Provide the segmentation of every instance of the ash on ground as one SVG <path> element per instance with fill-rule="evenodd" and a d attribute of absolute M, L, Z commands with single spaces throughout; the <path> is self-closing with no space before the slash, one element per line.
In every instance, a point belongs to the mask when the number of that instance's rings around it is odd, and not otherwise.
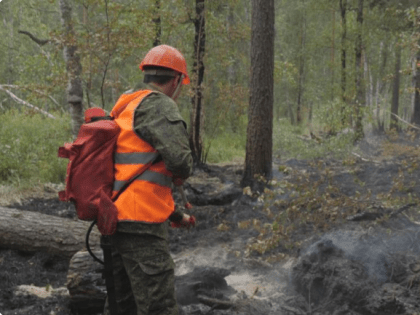
<path fill-rule="evenodd" d="M 277 181 L 288 180 L 292 182 L 307 173 L 309 181 L 317 181 L 325 176 L 325 171 L 328 167 L 330 179 L 329 185 L 337 187 L 342 195 L 351 196 L 370 193 L 356 212 L 326 229 L 300 228 L 289 238 L 297 240 L 302 246 L 291 248 L 280 243 L 263 254 L 247 251 L 251 243 L 257 242 L 263 226 L 273 224 L 273 217 L 257 196 L 244 194 L 239 185 L 242 174 L 242 164 L 211 165 L 196 171 L 185 187 L 187 196 L 194 206 L 190 213 L 197 217 L 197 227 L 188 231 L 170 230 L 170 248 L 176 263 L 177 289 L 181 314 L 272 314 L 367 315 L 416 314 L 420 312 L 420 286 L 419 207 L 416 203 L 420 195 L 420 169 L 416 155 L 398 154 L 383 159 L 383 147 L 369 139 L 362 142 L 350 163 L 335 159 L 301 160 L 275 160 L 274 173 Z M 0 249 L 0 313 L 4 315 L 77 314 L 70 307 L 70 298 L 65 290 L 68 261 L 45 253 L 25 253 L 4 249 Z M 74 207 L 61 202 L 56 197 L 44 198 L 34 197 L 9 206 L 15 208 L 75 219 Z M 401 198 L 410 195 L 414 203 L 402 211 L 398 211 L 403 205 L 391 205 L 387 208 L 379 207 L 367 208 L 368 203 L 376 198 L 390 198 L 391 196 Z M 293 199 L 293 192 L 285 191 L 275 197 L 279 200 Z M 403 143 L 415 151 L 418 145 L 407 140 Z M 293 171 L 288 174 L 278 168 L 280 164 Z M 284 257 L 278 260 L 270 260 L 271 256 Z M 320 184 L 320 192 L 329 187 Z M 181 202 L 180 196 L 176 195 L 176 201 Z"/>

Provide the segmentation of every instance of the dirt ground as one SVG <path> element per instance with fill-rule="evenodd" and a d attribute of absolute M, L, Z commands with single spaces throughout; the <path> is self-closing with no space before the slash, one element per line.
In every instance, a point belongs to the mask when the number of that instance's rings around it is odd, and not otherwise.
<path fill-rule="evenodd" d="M 262 194 L 239 188 L 243 165 L 238 164 L 208 165 L 205 169 L 196 170 L 186 185 L 186 194 L 194 207 L 190 212 L 196 216 L 198 225 L 190 231 L 170 229 L 170 248 L 177 266 L 176 273 L 180 282 L 187 277 L 207 270 L 212 277 L 220 277 L 220 295 L 216 297 L 219 303 L 206 303 L 206 299 L 190 299 L 196 292 L 179 292 L 180 308 L 184 314 L 317 314 L 321 315 L 358 314 L 365 315 L 420 314 L 420 246 L 417 238 L 420 234 L 419 202 L 420 192 L 420 169 L 418 135 L 373 136 L 359 143 L 353 154 L 345 159 L 287 160 L 276 158 L 273 165 L 274 183 Z M 29 253 L 0 249 L 0 313 L 4 315 L 18 314 L 71 314 L 69 297 L 65 289 L 68 260 L 42 253 Z M 71 205 L 60 202 L 52 192 L 45 196 L 28 198 L 8 206 L 68 218 L 76 217 Z"/>

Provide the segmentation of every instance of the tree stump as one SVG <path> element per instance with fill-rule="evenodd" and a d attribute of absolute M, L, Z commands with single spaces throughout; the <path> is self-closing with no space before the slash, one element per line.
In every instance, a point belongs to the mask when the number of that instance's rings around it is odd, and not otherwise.
<path fill-rule="evenodd" d="M 69 290 L 70 298 L 70 305 L 72 309 L 76 310 L 80 313 L 92 314 L 99 313 L 103 311 L 106 295 L 106 290 L 105 281 L 102 277 L 102 273 L 103 265 L 95 261 L 92 257 L 86 250 L 78 251 L 71 259 L 67 276 L 67 289 Z M 93 251 L 94 255 L 103 261 L 103 254 L 101 249 Z"/>

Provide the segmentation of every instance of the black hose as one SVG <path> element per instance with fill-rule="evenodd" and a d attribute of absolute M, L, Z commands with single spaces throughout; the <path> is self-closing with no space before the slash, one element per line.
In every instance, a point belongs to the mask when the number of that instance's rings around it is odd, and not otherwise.
<path fill-rule="evenodd" d="M 89 253 L 93 258 L 96 261 L 103 265 L 104 265 L 104 261 L 103 261 L 96 257 L 92 251 L 91 250 L 89 244 L 89 236 L 94 226 L 97 222 L 97 220 L 95 219 L 90 226 L 87 232 L 86 237 L 86 246 Z"/>

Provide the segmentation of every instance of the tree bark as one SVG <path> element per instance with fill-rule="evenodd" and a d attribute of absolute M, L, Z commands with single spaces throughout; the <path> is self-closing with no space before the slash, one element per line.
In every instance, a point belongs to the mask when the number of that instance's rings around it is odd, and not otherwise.
<path fill-rule="evenodd" d="M 355 110 L 356 119 L 355 128 L 355 141 L 362 139 L 364 136 L 362 121 L 363 117 L 362 108 L 364 107 L 365 99 L 365 89 L 363 75 L 363 62 L 362 58 L 363 46 L 362 38 L 363 20 L 363 10 L 364 0 L 358 0 L 357 19 L 357 30 L 355 50 L 356 70 L 356 85 Z"/>
<path fill-rule="evenodd" d="M 335 17 L 336 13 L 334 8 L 332 8 L 332 29 L 331 48 L 331 101 L 335 100 L 334 99 L 334 95 L 335 75 L 335 29 L 335 22 L 336 18 Z"/>
<path fill-rule="evenodd" d="M 194 63 L 192 73 L 192 87 L 195 95 L 191 98 L 192 104 L 192 108 L 189 137 L 190 135 L 190 143 L 193 159 L 195 164 L 198 165 L 202 164 L 202 152 L 203 150 L 202 137 L 204 114 L 202 88 L 202 84 L 204 76 L 204 71 L 205 69 L 203 59 L 204 59 L 206 35 L 205 30 L 205 0 L 196 0 L 196 18 L 193 20 L 195 28 L 194 53 L 193 59 Z"/>
<path fill-rule="evenodd" d="M 154 23 L 155 27 L 155 38 L 153 44 L 154 47 L 160 45 L 161 43 L 161 35 L 162 31 L 161 22 L 161 16 L 160 12 L 161 6 L 161 0 L 155 0 L 154 17 L 152 21 Z"/>
<path fill-rule="evenodd" d="M 84 123 L 83 108 L 83 93 L 82 82 L 80 77 L 82 70 L 82 68 L 79 55 L 77 53 L 77 47 L 75 43 L 75 37 L 71 15 L 72 13 L 72 9 L 69 0 L 59 0 L 61 15 L 61 19 L 65 38 L 63 54 L 65 59 L 68 78 L 67 97 L 72 124 L 72 131 L 73 137 L 77 137 L 80 127 Z"/>
<path fill-rule="evenodd" d="M 347 38 L 347 24 L 346 20 L 347 4 L 347 0 L 340 0 L 340 9 L 342 26 L 341 43 L 341 96 L 344 103 L 346 100 L 346 48 L 345 46 Z"/>
<path fill-rule="evenodd" d="M 251 46 L 251 65 L 250 100 L 248 115 L 247 139 L 246 150 L 245 169 L 243 178 L 241 182 L 241 186 L 254 186 L 258 183 L 254 176 L 260 175 L 270 180 L 272 176 L 272 141 L 273 119 L 273 84 L 274 62 L 274 0 L 252 0 L 252 23 Z"/>
<path fill-rule="evenodd" d="M 298 84 L 297 107 L 297 112 L 296 119 L 298 126 L 302 122 L 303 118 L 302 119 L 303 96 L 304 92 L 305 70 L 305 58 L 304 54 L 305 52 L 306 30 L 306 19 L 305 12 L 303 12 L 302 15 L 301 27 L 300 42 L 300 48 L 299 65 Z"/>
<path fill-rule="evenodd" d="M 286 84 L 284 84 L 284 90 L 286 101 L 288 112 L 291 124 L 291 125 L 295 125 L 295 120 L 292 103 L 290 100 L 289 95 L 289 90 Z"/>
<path fill-rule="evenodd" d="M 372 104 L 373 94 L 373 82 L 372 73 L 367 53 L 365 53 L 364 56 L 364 75 L 366 82 L 366 96 L 365 103 L 368 108 L 371 108 Z"/>
<path fill-rule="evenodd" d="M 397 41 L 396 46 L 396 51 L 395 70 L 393 84 L 392 104 L 391 107 L 391 117 L 390 129 L 392 129 L 399 130 L 398 121 L 395 115 L 398 116 L 399 106 L 399 99 L 400 79 L 401 57 L 401 50 L 402 50 L 401 46 Z"/>
<path fill-rule="evenodd" d="M 384 123 L 385 119 L 380 115 L 383 104 L 382 98 L 386 88 L 386 83 L 383 79 L 387 63 L 388 57 L 388 50 L 386 46 L 388 46 L 388 43 L 381 42 L 380 47 L 380 55 L 382 59 L 381 68 L 380 66 L 379 76 L 377 80 L 376 93 L 376 118 L 379 132 L 383 132 L 384 130 Z"/>
<path fill-rule="evenodd" d="M 8 84 L 13 84 L 15 80 L 14 69 L 15 69 L 14 64 L 14 59 L 15 54 L 14 49 L 15 45 L 14 34 L 14 14 L 12 14 L 12 8 L 10 4 L 9 4 L 7 8 L 8 9 L 9 17 L 10 32 L 9 41 L 8 46 L 9 44 L 8 57 L 8 66 L 7 64 L 8 70 L 7 69 L 8 75 Z"/>
<path fill-rule="evenodd" d="M 90 223 L 84 221 L 67 219 L 59 217 L 32 212 L 8 208 L 0 207 L 0 247 L 5 248 L 31 252 L 38 251 L 47 252 L 56 255 L 70 258 L 78 251 L 85 247 L 85 236 Z M 90 243 L 93 248 L 99 248 L 99 233 L 96 228 L 92 232 L 90 238 Z"/>
<path fill-rule="evenodd" d="M 416 70 L 413 75 L 413 85 L 414 89 L 413 106 L 413 114 L 412 123 L 417 124 L 415 125 L 420 125 L 420 49 L 417 53 L 415 60 L 416 65 L 415 68 Z"/>

